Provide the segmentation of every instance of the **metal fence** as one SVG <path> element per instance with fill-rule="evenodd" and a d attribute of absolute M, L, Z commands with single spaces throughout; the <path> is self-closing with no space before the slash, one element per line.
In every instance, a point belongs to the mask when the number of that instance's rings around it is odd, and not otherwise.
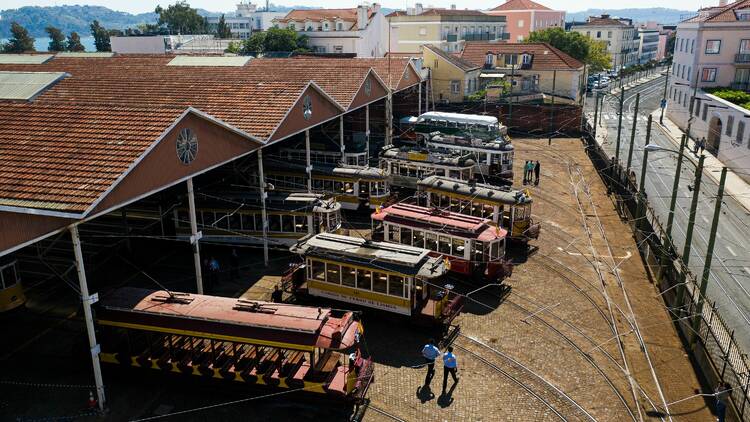
<path fill-rule="evenodd" d="M 663 299 L 673 316 L 685 346 L 701 369 L 703 377 L 710 387 L 709 394 L 714 392 L 714 388 L 725 382 L 731 386 L 729 407 L 738 420 L 750 421 L 750 395 L 748 389 L 750 382 L 750 360 L 744 350 L 735 340 L 733 331 L 725 322 L 715 304 L 706 297 L 701 297 L 698 277 L 686 267 L 681 259 L 670 247 L 666 232 L 657 214 L 646 199 L 639 209 L 638 198 L 638 189 L 633 175 L 627 175 L 621 165 L 612 165 L 607 155 L 590 135 L 586 139 L 589 154 L 608 188 L 617 196 L 619 212 L 629 221 L 635 235 L 640 252 L 651 273 L 656 279 Z M 588 134 L 592 133 L 591 126 L 586 122 Z M 642 218 L 638 218 L 639 211 L 643 213 Z M 703 305 L 699 314 L 701 301 Z"/>

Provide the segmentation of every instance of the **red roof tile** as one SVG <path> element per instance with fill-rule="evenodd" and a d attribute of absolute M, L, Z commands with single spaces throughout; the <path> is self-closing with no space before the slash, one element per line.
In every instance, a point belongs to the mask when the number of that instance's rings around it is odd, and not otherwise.
<path fill-rule="evenodd" d="M 434 53 L 463 71 L 469 71 L 477 69 L 481 66 L 465 60 L 459 56 L 449 54 L 438 47 L 433 45 L 426 45 L 423 47 L 427 48 Z"/>
<path fill-rule="evenodd" d="M 496 11 L 499 10 L 553 10 L 548 7 L 530 0 L 508 0 L 507 2 L 500 5 L 492 9 Z"/>
<path fill-rule="evenodd" d="M 461 58 L 478 66 L 483 66 L 486 60 L 486 56 L 489 51 L 495 54 L 515 54 L 528 53 L 533 55 L 531 70 L 571 70 L 583 68 L 584 64 L 578 60 L 559 50 L 546 43 L 502 43 L 480 42 L 466 42 L 463 50 L 461 53 Z"/>
<path fill-rule="evenodd" d="M 733 22 L 739 20 L 735 12 L 737 10 L 746 9 L 750 8 L 750 0 L 740 0 L 723 7 L 714 7 L 704 10 L 702 9 L 698 15 L 684 21 L 689 23 L 696 22 Z"/>

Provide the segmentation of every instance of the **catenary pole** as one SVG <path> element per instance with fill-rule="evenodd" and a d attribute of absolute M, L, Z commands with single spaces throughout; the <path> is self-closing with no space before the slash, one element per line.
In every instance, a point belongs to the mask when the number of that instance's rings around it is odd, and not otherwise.
<path fill-rule="evenodd" d="M 666 234 L 669 244 L 670 249 L 674 254 L 674 242 L 672 236 L 672 230 L 675 213 L 676 202 L 680 179 L 682 163 L 684 156 L 684 151 L 686 144 L 686 136 L 684 133 L 681 138 L 681 142 L 678 156 L 675 175 L 673 185 L 667 224 L 666 227 Z"/>
<path fill-rule="evenodd" d="M 593 130 L 593 136 L 595 140 L 596 138 L 596 133 L 598 116 L 599 108 L 599 92 L 597 92 L 595 98 L 595 108 Z"/>
<path fill-rule="evenodd" d="M 632 161 L 633 150 L 635 141 L 636 130 L 637 126 L 638 110 L 639 106 L 640 93 L 636 94 L 634 113 L 633 114 L 633 122 L 631 134 L 630 144 L 628 154 L 627 163 L 626 167 L 628 173 L 631 167 Z"/>
<path fill-rule="evenodd" d="M 685 283 L 687 279 L 687 274 L 692 244 L 692 238 L 694 229 L 697 206 L 698 201 L 703 170 L 705 155 L 701 155 L 696 169 L 692 201 L 689 216 L 688 226 L 686 232 L 686 238 L 682 256 L 683 268 L 681 284 L 678 288 L 677 295 L 677 306 L 681 306 L 685 290 Z"/>
<path fill-rule="evenodd" d="M 667 69 L 665 80 L 663 96 L 663 101 L 666 104 L 668 85 L 670 71 Z M 663 123 L 664 111 L 666 107 L 661 107 L 660 117 L 659 121 L 663 126 Z"/>
<path fill-rule="evenodd" d="M 648 149 L 644 148 L 643 158 L 639 183 L 638 194 L 639 199 L 638 203 L 636 217 L 637 219 L 635 227 L 639 229 L 643 227 L 643 221 L 645 218 L 646 201 L 645 188 L 645 183 L 648 159 Z M 652 123 L 652 118 L 649 114 L 647 125 L 645 144 L 649 146 Z"/>

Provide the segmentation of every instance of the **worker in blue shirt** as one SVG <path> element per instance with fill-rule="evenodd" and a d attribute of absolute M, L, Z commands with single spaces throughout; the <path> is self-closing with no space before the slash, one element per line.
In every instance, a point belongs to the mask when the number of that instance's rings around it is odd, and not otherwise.
<path fill-rule="evenodd" d="M 427 368 L 427 373 L 425 379 L 424 385 L 429 385 L 435 373 L 434 366 L 435 361 L 441 353 L 439 349 L 434 345 L 434 339 L 429 339 L 427 344 L 423 347 L 422 352 Z"/>
<path fill-rule="evenodd" d="M 442 392 L 445 393 L 446 391 L 448 375 L 450 372 L 454 382 L 454 386 L 458 382 L 457 371 L 457 362 L 456 357 L 453 353 L 453 349 L 450 345 L 447 349 L 448 350 L 443 356 L 444 369 L 443 380 L 443 385 Z"/>

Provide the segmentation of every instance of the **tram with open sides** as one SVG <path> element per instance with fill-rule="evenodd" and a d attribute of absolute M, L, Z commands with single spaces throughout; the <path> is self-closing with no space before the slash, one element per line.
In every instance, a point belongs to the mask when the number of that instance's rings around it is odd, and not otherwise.
<path fill-rule="evenodd" d="M 287 247 L 306 235 L 322 232 L 337 232 L 341 225 L 341 205 L 336 201 L 321 194 L 269 192 L 266 199 L 267 235 L 270 244 Z M 200 197 L 196 204 L 196 219 L 205 241 L 239 244 L 262 244 L 262 211 L 259 193 L 238 193 L 220 193 Z M 191 236 L 189 212 L 187 206 L 174 209 L 174 223 L 177 236 Z"/>
<path fill-rule="evenodd" d="M 96 307 L 96 321 L 100 331 L 102 361 L 125 366 L 156 369 L 161 371 L 245 383 L 249 385 L 304 391 L 338 400 L 361 403 L 373 379 L 374 367 L 370 358 L 364 358 L 359 350 L 358 333 L 362 330 L 354 312 L 281 303 L 271 303 L 241 299 L 123 287 L 102 295 Z"/>
<path fill-rule="evenodd" d="M 322 164 L 314 164 L 312 170 L 312 192 L 333 196 L 341 205 L 343 209 L 352 210 L 363 208 L 373 209 L 387 202 L 391 196 L 389 179 L 387 175 L 378 168 L 353 166 L 338 166 Z M 307 187 L 307 173 L 304 165 L 296 162 L 273 162 L 269 161 L 265 173 L 265 181 L 273 185 L 276 190 L 294 192 L 306 191 Z"/>
<path fill-rule="evenodd" d="M 303 263 L 293 266 L 282 281 L 285 289 L 297 295 L 304 295 L 329 299 L 407 316 L 415 323 L 442 329 L 443 335 L 463 307 L 463 298 L 451 292 L 451 286 L 445 284 L 444 276 L 447 270 L 443 258 L 429 256 L 429 250 L 409 246 L 399 245 L 334 234 L 320 234 L 303 239 L 289 250 L 303 258 Z"/>
<path fill-rule="evenodd" d="M 417 190 L 417 181 L 425 177 L 433 175 L 446 176 L 462 180 L 470 180 L 473 176 L 475 162 L 467 155 L 446 154 L 424 150 L 417 150 L 407 147 L 400 147 L 386 146 L 380 153 L 380 167 L 389 176 L 392 185 L 413 190 Z"/>
<path fill-rule="evenodd" d="M 405 203 L 398 203 L 372 213 L 372 237 L 388 242 L 428 249 L 437 256 L 441 256 L 447 260 L 451 272 L 489 283 L 496 283 L 512 274 L 512 264 L 505 259 L 505 246 L 506 230 L 490 224 L 488 219 Z"/>
<path fill-rule="evenodd" d="M 18 307 L 24 304 L 26 299 L 23 290 L 17 260 L 8 258 L 0 258 L 0 312 L 8 311 Z"/>
<path fill-rule="evenodd" d="M 531 217 L 531 208 L 533 201 L 529 195 L 519 190 L 513 190 L 508 187 L 500 187 L 484 184 L 469 182 L 444 177 L 432 176 L 418 181 L 419 195 L 417 196 L 419 205 L 447 210 L 458 213 L 491 219 L 494 224 L 508 230 L 510 240 L 526 244 L 530 239 L 537 239 L 541 230 L 540 223 L 535 223 Z"/>

